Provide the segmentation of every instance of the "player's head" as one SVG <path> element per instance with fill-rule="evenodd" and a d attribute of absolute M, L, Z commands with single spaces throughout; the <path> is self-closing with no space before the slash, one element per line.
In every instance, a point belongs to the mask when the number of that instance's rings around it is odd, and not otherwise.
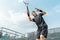
<path fill-rule="evenodd" d="M 34 10 L 32 13 L 33 16 L 36 16 L 37 15 Z"/>

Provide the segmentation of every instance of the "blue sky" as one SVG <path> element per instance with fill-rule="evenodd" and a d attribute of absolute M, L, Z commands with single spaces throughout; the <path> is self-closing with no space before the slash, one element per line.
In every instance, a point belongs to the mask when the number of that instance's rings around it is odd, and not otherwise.
<path fill-rule="evenodd" d="M 48 25 L 49 30 L 51 28 L 53 28 L 60 27 L 60 0 L 28 0 L 30 1 L 26 0 L 0 0 L 0 27 L 4 27 L 17 31 L 22 33 L 26 33 L 34 31 L 38 30 L 37 29 L 37 27 L 35 23 L 34 22 L 30 22 L 29 23 L 28 18 L 26 14 L 26 8 L 23 2 L 23 1 L 28 2 L 29 2 L 29 5 L 30 15 L 32 11 L 36 9 L 34 8 L 38 8 L 43 10 L 47 12 L 47 14 L 43 16 L 44 19 Z M 31 16 L 32 18 L 32 15 Z"/>

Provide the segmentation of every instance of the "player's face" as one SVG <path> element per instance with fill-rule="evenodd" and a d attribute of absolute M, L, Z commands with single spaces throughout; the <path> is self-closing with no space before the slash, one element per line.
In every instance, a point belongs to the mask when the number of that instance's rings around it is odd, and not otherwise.
<path fill-rule="evenodd" d="M 33 14 L 31 15 L 36 16 L 36 13 L 34 12 L 31 13 Z"/>

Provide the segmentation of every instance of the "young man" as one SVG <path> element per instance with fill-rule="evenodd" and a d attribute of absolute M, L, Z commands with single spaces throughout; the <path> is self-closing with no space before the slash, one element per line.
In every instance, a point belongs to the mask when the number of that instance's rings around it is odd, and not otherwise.
<path fill-rule="evenodd" d="M 38 28 L 37 31 L 37 39 L 35 40 L 45 40 L 45 38 L 47 38 L 48 31 L 48 27 L 44 20 L 42 16 L 46 14 L 46 12 L 41 10 L 37 8 L 35 8 L 37 12 L 41 12 L 37 15 L 34 10 L 32 13 L 32 14 L 34 17 L 35 18 L 31 18 L 29 14 L 29 8 L 27 11 L 28 16 L 29 20 L 29 21 L 34 22 L 35 22 Z"/>

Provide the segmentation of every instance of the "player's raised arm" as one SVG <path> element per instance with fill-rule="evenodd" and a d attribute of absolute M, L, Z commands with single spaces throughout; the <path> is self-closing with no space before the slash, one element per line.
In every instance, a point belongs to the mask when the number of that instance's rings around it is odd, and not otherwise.
<path fill-rule="evenodd" d="M 32 21 L 32 18 L 30 17 L 30 13 L 27 5 L 27 13 L 29 21 Z"/>
<path fill-rule="evenodd" d="M 41 10 L 37 8 L 35 8 L 37 12 L 41 12 L 43 16 L 44 14 L 45 16 L 46 12 Z"/>

